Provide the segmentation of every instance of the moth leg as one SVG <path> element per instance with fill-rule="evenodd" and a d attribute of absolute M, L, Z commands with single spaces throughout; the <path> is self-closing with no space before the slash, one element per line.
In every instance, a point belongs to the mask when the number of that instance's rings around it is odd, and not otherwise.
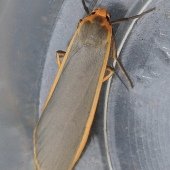
<path fill-rule="evenodd" d="M 113 74 L 114 73 L 114 69 L 112 67 L 108 66 L 106 68 L 105 75 L 103 79 L 103 82 L 107 81 Z"/>
<path fill-rule="evenodd" d="M 59 68 L 60 68 L 61 65 L 64 58 L 66 52 L 62 51 L 63 50 L 60 50 L 56 51 L 56 62 Z M 55 86 L 54 82 L 56 81 L 54 81 L 52 85 L 51 86 L 49 93 L 44 103 L 41 111 L 43 112 L 45 109 L 53 93 Z"/>
<path fill-rule="evenodd" d="M 133 83 L 128 74 L 124 68 L 122 64 L 118 59 L 117 55 L 117 51 L 116 47 L 115 40 L 112 40 L 112 44 L 111 55 L 113 59 L 114 60 L 115 60 L 122 73 L 124 74 L 129 83 L 132 89 L 134 87 Z"/>
<path fill-rule="evenodd" d="M 125 76 L 129 83 L 132 89 L 134 87 L 133 83 L 128 74 L 124 68 L 121 62 L 116 58 L 116 61 L 120 69 Z"/>
<path fill-rule="evenodd" d="M 61 50 L 57 50 L 59 51 L 56 51 L 56 62 L 59 68 L 60 68 L 61 65 L 66 52 Z"/>
<path fill-rule="evenodd" d="M 135 19 L 140 18 L 146 14 L 151 12 L 157 8 L 152 8 L 138 15 L 133 16 L 126 18 L 122 18 L 112 21 L 111 20 L 111 24 L 118 24 L 122 22 L 129 21 L 133 19 Z"/>
<path fill-rule="evenodd" d="M 90 12 L 87 6 L 86 5 L 85 0 L 82 0 L 82 2 L 84 9 L 85 10 L 88 15 Z"/>

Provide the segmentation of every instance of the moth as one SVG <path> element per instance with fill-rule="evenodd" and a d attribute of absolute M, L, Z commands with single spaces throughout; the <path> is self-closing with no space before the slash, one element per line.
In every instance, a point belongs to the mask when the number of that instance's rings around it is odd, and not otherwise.
<path fill-rule="evenodd" d="M 35 128 L 33 137 L 34 147 L 34 158 L 36 170 L 72 170 L 79 159 L 87 141 L 95 114 L 96 109 L 101 89 L 103 83 L 111 77 L 115 71 L 114 68 L 108 65 L 109 57 L 116 61 L 118 65 L 126 76 L 132 86 L 133 86 L 127 74 L 119 61 L 118 61 L 116 52 L 115 39 L 112 29 L 112 25 L 132 19 L 140 17 L 155 9 L 151 9 L 139 15 L 133 16 L 128 18 L 124 18 L 113 21 L 110 20 L 110 16 L 106 9 L 102 8 L 97 8 L 90 14 L 81 20 L 80 21 L 76 30 L 67 48 L 66 52 L 62 51 L 57 51 L 57 62 L 59 69 L 44 105 L 43 112 Z"/>

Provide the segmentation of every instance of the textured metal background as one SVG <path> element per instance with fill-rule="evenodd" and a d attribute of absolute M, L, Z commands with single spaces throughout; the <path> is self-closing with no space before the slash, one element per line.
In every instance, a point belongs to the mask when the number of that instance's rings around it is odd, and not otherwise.
<path fill-rule="evenodd" d="M 140 0 L 104 0 L 99 0 L 96 6 L 104 6 L 108 8 L 112 15 L 113 19 L 136 14 L 149 2 L 151 2 L 147 8 L 156 6 L 157 10 L 153 13 L 145 16 L 137 21 L 129 35 L 128 38 L 124 38 L 131 26 L 129 23 L 122 24 L 118 27 L 115 27 L 117 43 L 120 52 L 120 56 L 125 67 L 136 86 L 128 92 L 116 77 L 112 79 L 108 86 L 104 85 L 98 107 L 91 134 L 86 148 L 83 155 L 75 170 L 105 170 L 109 169 L 118 170 L 158 170 L 162 169 L 166 170 L 170 170 L 170 146 L 169 142 L 170 136 L 170 126 L 169 119 L 170 111 L 169 107 L 170 97 L 170 42 L 170 10 L 170 1 L 166 0 L 154 0 L 150 1 Z M 81 1 L 60 0 L 39 1 L 13 0 L 1 0 L 0 3 L 0 169 L 7 170 L 33 170 L 32 151 L 32 131 L 39 113 L 55 74 L 57 67 L 55 63 L 55 51 L 60 49 L 65 50 L 73 32 L 75 31 L 78 20 L 85 15 Z M 107 112 L 104 108 L 108 98 L 108 103 Z M 109 90 L 108 97 L 105 97 L 107 89 Z"/>
<path fill-rule="evenodd" d="M 32 134 L 36 116 L 38 112 L 39 96 L 40 87 L 42 72 L 44 64 L 46 52 L 53 28 L 54 23 L 62 2 L 35 0 L 1 0 L 0 3 L 0 170 L 33 170 L 32 151 Z"/>

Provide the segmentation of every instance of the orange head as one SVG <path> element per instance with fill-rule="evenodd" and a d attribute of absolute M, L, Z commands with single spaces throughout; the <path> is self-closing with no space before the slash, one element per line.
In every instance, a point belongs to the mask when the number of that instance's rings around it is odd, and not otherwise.
<path fill-rule="evenodd" d="M 99 16 L 107 18 L 109 20 L 110 19 L 110 15 L 106 9 L 102 8 L 98 8 L 94 10 L 93 9 L 92 14 L 95 14 Z"/>

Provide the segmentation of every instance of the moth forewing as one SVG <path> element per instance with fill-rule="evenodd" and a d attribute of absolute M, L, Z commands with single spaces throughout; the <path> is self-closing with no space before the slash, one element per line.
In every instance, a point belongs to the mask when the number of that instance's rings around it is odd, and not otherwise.
<path fill-rule="evenodd" d="M 73 168 L 81 153 L 86 143 L 94 117 L 99 96 L 104 77 L 110 51 L 112 34 L 112 28 L 106 17 L 94 14 L 86 17 L 81 21 L 70 43 L 50 91 L 49 95 L 45 104 L 43 113 L 36 127 L 34 135 L 34 150 L 36 166 L 37 170 L 67 170 Z"/>

